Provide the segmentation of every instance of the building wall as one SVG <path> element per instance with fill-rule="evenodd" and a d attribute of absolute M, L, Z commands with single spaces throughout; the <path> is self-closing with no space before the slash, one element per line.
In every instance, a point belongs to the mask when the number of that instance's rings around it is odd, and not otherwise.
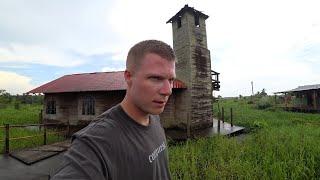
<path fill-rule="evenodd" d="M 185 107 L 182 100 L 184 96 L 184 93 L 185 89 L 174 89 L 173 92 L 168 101 L 163 112 L 160 114 L 161 124 L 162 124 L 164 128 L 171 128 L 186 129 L 186 124 L 182 121 L 177 121 L 179 120 L 186 119 L 188 114 L 188 112 L 184 112 Z M 179 119 L 176 118 L 179 117 Z"/>
<path fill-rule="evenodd" d="M 43 114 L 43 118 L 45 122 L 59 122 L 66 123 L 69 121 L 73 121 L 78 112 L 77 111 L 77 101 L 76 103 L 77 98 L 77 94 L 73 93 L 60 93 L 58 94 L 45 94 L 44 101 Z M 56 110 L 56 114 L 46 114 L 47 102 L 51 100 L 55 100 Z"/>
<path fill-rule="evenodd" d="M 101 114 L 108 109 L 121 102 L 125 95 L 125 91 L 111 91 L 109 92 L 89 92 L 69 93 L 65 93 L 45 94 L 43 112 L 43 120 L 46 122 L 57 122 L 68 123 L 68 122 L 72 125 L 87 124 L 96 117 Z M 82 115 L 82 100 L 87 96 L 92 96 L 95 101 L 95 115 Z M 56 100 L 56 114 L 46 114 L 46 109 L 47 101 L 52 99 Z"/>
<path fill-rule="evenodd" d="M 310 90 L 294 92 L 292 94 L 294 98 L 293 98 L 290 96 L 290 105 L 291 106 L 295 108 L 304 110 L 309 111 L 307 110 L 314 111 L 320 111 L 320 90 L 318 89 L 314 89 L 316 90 Z"/>
<path fill-rule="evenodd" d="M 125 91 L 114 91 L 110 92 L 90 92 L 70 93 L 66 93 L 46 94 L 44 99 L 43 116 L 43 121 L 50 123 L 68 123 L 68 122 L 72 125 L 83 125 L 87 124 L 91 121 L 96 117 L 115 105 L 121 102 L 125 95 Z M 181 88 L 180 90 L 174 90 L 173 94 L 170 97 L 163 112 L 160 116 L 161 122 L 164 128 L 181 127 L 185 127 L 176 123 L 175 117 L 182 115 L 177 113 L 176 109 L 181 113 L 182 101 L 181 95 L 183 91 Z M 95 115 L 82 115 L 82 101 L 86 96 L 90 96 L 94 97 L 95 103 Z M 46 114 L 46 107 L 47 101 L 52 99 L 56 101 L 56 114 Z"/>
<path fill-rule="evenodd" d="M 181 28 L 178 27 L 177 21 L 172 21 L 173 37 L 173 47 L 177 57 L 176 70 L 177 78 L 185 82 L 188 88 L 179 95 L 180 99 L 175 101 L 177 105 L 175 119 L 176 124 L 172 126 L 187 127 L 188 122 L 190 125 L 190 129 L 197 129 L 212 126 L 212 110 L 213 106 L 212 91 L 211 66 L 210 52 L 207 48 L 207 41 L 205 19 L 201 17 L 199 20 L 200 26 L 196 27 L 193 13 L 185 12 L 181 18 Z"/>

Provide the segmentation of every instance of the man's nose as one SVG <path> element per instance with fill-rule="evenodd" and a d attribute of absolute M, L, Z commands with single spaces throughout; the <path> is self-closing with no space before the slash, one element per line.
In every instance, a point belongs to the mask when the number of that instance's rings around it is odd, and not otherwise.
<path fill-rule="evenodd" d="M 169 80 L 164 80 L 164 81 L 160 90 L 160 94 L 168 96 L 172 94 L 172 88 L 173 84 L 171 83 L 174 83 Z"/>

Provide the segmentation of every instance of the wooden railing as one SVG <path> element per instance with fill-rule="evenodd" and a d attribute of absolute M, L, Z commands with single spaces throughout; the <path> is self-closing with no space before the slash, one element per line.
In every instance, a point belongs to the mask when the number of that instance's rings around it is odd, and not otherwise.
<path fill-rule="evenodd" d="M 4 147 L 6 155 L 10 153 L 10 141 L 15 140 L 31 139 L 31 138 L 43 136 L 43 145 L 46 145 L 47 143 L 47 135 L 58 134 L 62 134 L 66 137 L 68 137 L 70 134 L 70 126 L 69 124 L 55 123 L 46 123 L 44 124 L 32 124 L 16 125 L 4 124 L 4 126 L 0 126 L 0 130 L 2 127 L 4 130 L 4 139 L 0 139 L 0 142 L 5 142 Z M 41 131 L 41 128 L 43 128 L 43 134 L 38 135 L 34 135 L 18 137 L 14 137 L 10 138 L 10 129 L 13 128 L 21 128 L 32 127 L 35 126 L 39 127 L 39 131 Z M 48 132 L 47 129 L 51 127 L 54 127 L 62 129 L 64 128 L 64 130 L 60 131 L 52 132 Z"/>
<path fill-rule="evenodd" d="M 221 120 L 224 124 L 225 120 L 225 114 L 224 107 L 222 107 L 220 112 L 220 107 L 218 110 L 218 133 L 220 133 L 220 126 L 221 122 L 220 122 Z M 233 119 L 233 108 L 230 108 L 230 124 L 232 128 L 234 126 Z"/>
<path fill-rule="evenodd" d="M 213 90 L 218 91 L 220 90 L 220 87 L 219 74 L 221 74 L 215 71 L 211 70 L 212 82 L 212 86 Z"/>

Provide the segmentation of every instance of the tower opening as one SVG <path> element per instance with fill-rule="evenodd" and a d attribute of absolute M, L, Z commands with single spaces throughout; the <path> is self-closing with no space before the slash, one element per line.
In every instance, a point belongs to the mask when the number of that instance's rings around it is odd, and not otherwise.
<path fill-rule="evenodd" d="M 194 13 L 195 26 L 198 27 L 200 27 L 199 16 L 197 13 Z"/>
<path fill-rule="evenodd" d="M 181 16 L 178 16 L 177 21 L 177 25 L 179 29 L 182 25 L 181 22 Z"/>

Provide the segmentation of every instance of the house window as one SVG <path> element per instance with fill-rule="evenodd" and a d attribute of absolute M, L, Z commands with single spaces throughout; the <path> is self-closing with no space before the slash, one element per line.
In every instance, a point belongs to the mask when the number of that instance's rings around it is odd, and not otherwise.
<path fill-rule="evenodd" d="M 56 102 L 53 100 L 49 100 L 48 102 L 47 100 L 46 113 L 47 114 L 56 114 Z"/>
<path fill-rule="evenodd" d="M 84 98 L 82 105 L 82 115 L 95 115 L 95 102 L 93 97 L 92 96 L 88 96 Z"/>

